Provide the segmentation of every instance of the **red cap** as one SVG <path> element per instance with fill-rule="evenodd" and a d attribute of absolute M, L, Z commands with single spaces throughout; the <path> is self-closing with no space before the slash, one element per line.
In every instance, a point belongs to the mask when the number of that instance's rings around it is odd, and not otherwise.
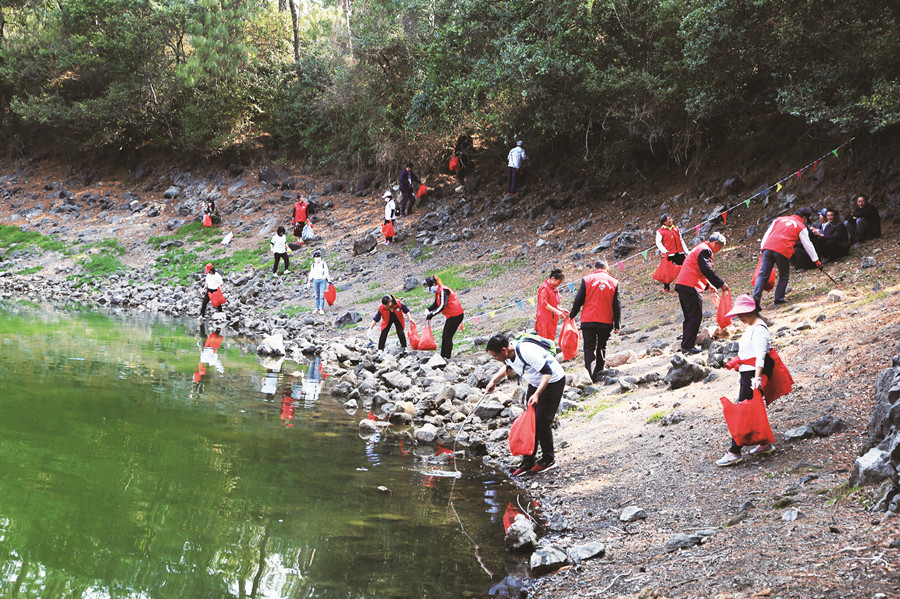
<path fill-rule="evenodd" d="M 207 263 L 205 267 L 204 273 L 209 273 L 213 268 L 213 264 L 211 263 Z"/>

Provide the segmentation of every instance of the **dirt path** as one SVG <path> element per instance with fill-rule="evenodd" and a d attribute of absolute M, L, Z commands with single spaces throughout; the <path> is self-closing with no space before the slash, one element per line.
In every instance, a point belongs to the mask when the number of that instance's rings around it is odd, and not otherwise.
<path fill-rule="evenodd" d="M 664 386 L 643 385 L 621 395 L 606 386 L 564 415 L 556 434 L 559 469 L 521 482 L 539 501 L 544 515 L 563 514 L 569 529 L 544 536 L 562 546 L 596 540 L 607 544 L 606 556 L 534 581 L 532 595 L 551 598 L 631 596 L 649 587 L 666 597 L 847 597 L 900 596 L 898 550 L 888 545 L 900 538 L 897 518 L 869 512 L 877 489 L 848 489 L 846 483 L 868 421 L 875 378 L 896 352 L 900 321 L 900 285 L 894 227 L 886 224 L 884 238 L 855 249 L 852 256 L 827 268 L 848 295 L 845 302 L 829 304 L 824 297 L 833 286 L 817 272 L 792 273 L 789 305 L 763 311 L 773 322 L 774 342 L 797 382 L 795 391 L 775 404 L 769 415 L 778 441 L 776 452 L 724 470 L 713 465 L 728 445 L 718 397 L 736 395 L 738 375 L 718 368 L 711 380 L 673 391 Z M 467 318 L 457 351 L 479 352 L 473 341 L 499 331 L 522 329 L 534 315 L 528 301 L 551 266 L 561 266 L 571 282 L 590 272 L 591 249 L 607 232 L 637 229 L 652 231 L 662 206 L 680 216 L 696 206 L 691 199 L 676 201 L 658 196 L 625 210 L 611 205 L 593 214 L 585 207 L 559 212 L 552 229 L 538 233 L 547 216 L 489 224 L 485 219 L 492 204 L 486 199 L 476 210 L 457 211 L 458 194 L 431 201 L 402 223 L 408 240 L 356 258 L 350 254 L 353 241 L 380 224 L 380 189 L 365 197 L 341 193 L 325 196 L 334 206 L 316 215 L 317 228 L 341 289 L 335 311 L 356 310 L 367 319 L 384 292 L 406 297 L 417 315 L 429 301 L 420 290 L 402 292 L 404 277 L 444 272 L 459 278 Z M 164 200 L 163 181 L 139 192 L 142 201 L 161 210 L 158 217 L 148 218 L 145 212 L 102 211 L 85 203 L 76 219 L 52 214 L 62 187 L 79 199 L 84 193 L 109 194 L 121 205 L 123 193 L 136 188 L 122 172 L 83 189 L 64 168 L 41 166 L 0 183 L 8 195 L 0 209 L 0 221 L 90 243 L 114 236 L 127 250 L 121 261 L 138 271 L 151 272 L 160 252 L 146 242 L 149 236 L 170 234 L 165 223 L 177 217 L 176 208 L 184 199 Z M 666 373 L 680 326 L 677 296 L 664 293 L 650 278 L 656 260 L 651 251 L 649 260 L 629 260 L 624 271 L 613 269 L 622 282 L 624 333 L 611 341 L 610 354 L 633 350 L 639 359 L 620 368 L 624 374 Z M 223 181 L 219 205 L 229 227 L 239 233 L 227 254 L 259 247 L 268 237 L 273 215 L 286 215 L 289 203 L 279 190 L 259 188 L 250 174 L 239 191 L 227 192 L 234 179 Z M 737 293 L 747 291 L 759 238 L 741 236 L 763 214 L 750 210 L 728 218 L 729 244 L 713 264 Z M 458 217 L 457 228 L 472 227 L 473 237 L 456 242 L 422 243 L 423 208 L 449 210 Z M 62 276 L 79 270 L 79 256 L 45 252 L 16 259 L 14 268 L 44 267 L 30 277 Z M 779 442 L 785 430 L 814 421 L 827 413 L 847 423 L 846 432 L 787 444 Z M 714 530 L 700 545 L 672 552 L 662 549 L 671 536 Z M 644 509 L 647 519 L 622 524 L 618 517 L 627 505 Z M 876 268 L 860 269 L 862 256 L 876 257 Z M 287 284 L 305 282 L 305 271 L 294 271 Z M 664 427 L 658 421 L 674 412 L 682 419 Z M 782 519 L 791 508 L 802 514 L 793 522 Z M 565 366 L 571 372 L 579 371 L 581 355 Z M 240 212 L 228 213 L 230 203 L 246 203 Z M 566 292 L 562 303 L 569 307 L 573 294 Z M 639 249 L 653 245 L 649 233 Z M 10 164 L 0 174 L 16 172 Z M 26 214 L 40 204 L 41 213 Z"/>

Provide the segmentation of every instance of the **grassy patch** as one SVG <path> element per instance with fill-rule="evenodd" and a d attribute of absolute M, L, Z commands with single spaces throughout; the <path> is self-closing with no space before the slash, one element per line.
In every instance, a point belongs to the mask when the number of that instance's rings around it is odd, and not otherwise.
<path fill-rule="evenodd" d="M 19 275 L 27 275 L 34 274 L 43 270 L 43 266 L 35 266 L 33 267 L 26 268 L 15 272 L 14 274 Z"/>
<path fill-rule="evenodd" d="M 613 406 L 617 400 L 616 396 L 610 396 L 597 402 L 586 409 L 586 416 L 588 421 L 601 412 Z"/>
<path fill-rule="evenodd" d="M 104 239 L 95 243 L 91 244 L 91 247 L 101 248 L 117 256 L 123 256 L 126 252 L 126 248 L 116 239 L 110 238 L 108 239 Z"/>
<path fill-rule="evenodd" d="M 872 499 L 866 489 L 860 486 L 850 486 L 847 482 L 833 489 L 829 493 L 830 497 L 826 503 L 826 506 L 831 506 L 849 501 L 853 501 L 864 507 L 870 507 L 872 503 Z"/>
<path fill-rule="evenodd" d="M 292 317 L 302 313 L 307 313 L 312 311 L 312 309 L 308 307 L 300 305 L 292 305 L 283 308 L 279 310 L 280 314 L 287 317 Z"/>
<path fill-rule="evenodd" d="M 666 410 L 660 410 L 651 415 L 646 421 L 646 424 L 658 423 L 665 419 L 669 412 Z"/>
<path fill-rule="evenodd" d="M 436 246 L 427 246 L 422 249 L 420 254 L 413 259 L 417 262 L 421 262 L 431 258 L 434 254 L 437 248 Z"/>
<path fill-rule="evenodd" d="M 18 227 L 6 225 L 0 225 L 0 248 L 6 248 L 23 246 L 39 248 L 48 251 L 57 251 L 63 253 L 68 253 L 68 246 L 65 242 L 53 237 L 43 235 L 36 231 L 24 231 Z"/>

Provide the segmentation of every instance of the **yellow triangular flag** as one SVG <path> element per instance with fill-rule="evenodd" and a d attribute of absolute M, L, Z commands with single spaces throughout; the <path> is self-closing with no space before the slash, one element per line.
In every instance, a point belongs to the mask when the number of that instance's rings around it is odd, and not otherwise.
<path fill-rule="evenodd" d="M 529 298 L 529 300 L 528 300 L 531 305 L 534 306 L 536 305 L 535 300 L 535 298 L 531 297 L 533 298 Z"/>
<path fill-rule="evenodd" d="M 782 186 L 780 182 L 778 182 L 776 187 L 776 191 L 780 191 L 782 188 Z"/>

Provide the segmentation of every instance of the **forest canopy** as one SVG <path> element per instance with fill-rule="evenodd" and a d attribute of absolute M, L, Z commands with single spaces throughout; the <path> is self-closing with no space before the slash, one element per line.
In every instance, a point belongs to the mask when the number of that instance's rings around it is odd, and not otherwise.
<path fill-rule="evenodd" d="M 79 149 L 153 148 L 213 155 L 262 142 L 318 165 L 366 168 L 396 160 L 397 152 L 448 147 L 464 129 L 503 146 L 518 138 L 533 139 L 569 159 L 602 162 L 645 153 L 688 165 L 712 139 L 739 141 L 749 119 L 763 115 L 796 119 L 827 134 L 876 132 L 900 123 L 900 4 L 892 0 L 208 0 L 4 0 L 0 5 L 0 84 L 4 139 L 10 152 L 23 152 L 51 144 Z"/>

